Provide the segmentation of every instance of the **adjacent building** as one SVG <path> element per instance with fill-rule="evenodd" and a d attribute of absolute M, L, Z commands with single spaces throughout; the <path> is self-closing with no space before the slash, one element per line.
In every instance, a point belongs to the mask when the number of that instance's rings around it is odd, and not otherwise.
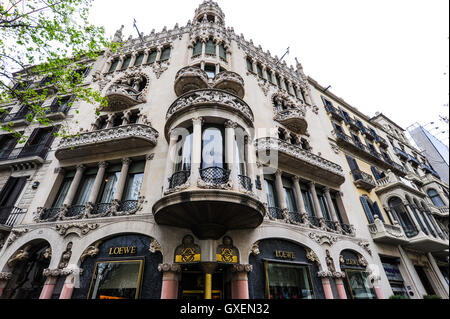
<path fill-rule="evenodd" d="M 117 54 L 105 50 L 97 61 L 84 60 L 84 85 L 100 91 L 109 101 L 109 106 L 96 112 L 97 106 L 76 100 L 70 109 L 64 106 L 75 97 L 51 92 L 46 103 L 53 120 L 51 127 L 31 124 L 26 120 L 27 107 L 13 102 L 4 121 L 13 121 L 31 136 L 25 145 L 19 145 L 13 136 L 2 132 L 0 147 L 0 298 L 83 299 L 351 299 L 384 299 L 398 293 L 412 299 L 434 294 L 448 299 L 448 186 L 431 167 L 427 159 L 404 138 L 402 129 L 383 114 L 369 118 L 304 74 L 301 64 L 290 67 L 225 25 L 225 15 L 215 1 L 204 1 L 187 24 L 147 35 L 142 39 L 123 40 L 119 29 L 113 40 L 124 44 Z M 67 138 L 53 137 L 60 124 L 70 127 L 73 135 Z M 30 79 L 29 85 L 45 86 L 45 79 Z"/>

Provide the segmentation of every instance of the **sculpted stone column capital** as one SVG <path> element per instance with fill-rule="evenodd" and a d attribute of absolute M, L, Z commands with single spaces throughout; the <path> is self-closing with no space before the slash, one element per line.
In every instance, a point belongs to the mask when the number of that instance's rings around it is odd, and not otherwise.
<path fill-rule="evenodd" d="M 232 272 L 235 273 L 248 273 L 253 271 L 253 266 L 249 264 L 234 264 L 232 267 Z"/>
<path fill-rule="evenodd" d="M 86 168 L 86 166 L 82 164 L 76 166 L 77 171 L 84 171 Z"/>
<path fill-rule="evenodd" d="M 194 117 L 196 118 L 192 118 L 193 125 L 202 125 L 204 123 L 204 119 L 201 117 Z"/>
<path fill-rule="evenodd" d="M 10 272 L 0 272 L 0 281 L 7 281 L 11 279 L 12 277 L 12 273 Z"/>
<path fill-rule="evenodd" d="M 237 123 L 229 120 L 227 120 L 224 125 L 225 125 L 225 128 L 230 128 L 235 129 L 238 125 Z"/>
<path fill-rule="evenodd" d="M 98 163 L 99 168 L 104 168 L 108 167 L 109 163 L 104 161 Z"/>
<path fill-rule="evenodd" d="M 165 264 L 159 264 L 158 267 L 158 271 L 163 272 L 169 272 L 180 273 L 181 271 L 181 265 L 177 264 L 163 263 Z"/>
<path fill-rule="evenodd" d="M 123 158 L 122 160 L 122 164 L 125 165 L 129 166 L 132 162 L 133 161 L 129 158 Z"/>

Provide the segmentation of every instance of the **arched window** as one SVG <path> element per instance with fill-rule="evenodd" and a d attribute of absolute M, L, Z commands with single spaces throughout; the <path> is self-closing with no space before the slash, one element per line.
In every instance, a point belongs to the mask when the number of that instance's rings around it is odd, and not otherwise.
<path fill-rule="evenodd" d="M 211 55 L 216 55 L 216 46 L 213 40 L 211 39 L 209 39 L 206 43 L 206 48 L 205 50 L 206 54 Z"/>
<path fill-rule="evenodd" d="M 435 206 L 440 207 L 444 207 L 445 205 L 442 199 L 438 193 L 435 189 L 429 189 L 427 193 L 430 198 Z"/>
<path fill-rule="evenodd" d="M 407 237 L 412 237 L 416 235 L 417 235 L 417 230 L 410 217 L 406 210 L 406 208 L 398 197 L 393 197 L 395 198 L 390 199 L 388 203 L 391 212 L 401 225 Z"/>
<path fill-rule="evenodd" d="M 220 58 L 221 58 L 226 61 L 227 59 L 227 52 L 225 46 L 222 44 L 220 44 L 219 47 L 219 54 Z"/>

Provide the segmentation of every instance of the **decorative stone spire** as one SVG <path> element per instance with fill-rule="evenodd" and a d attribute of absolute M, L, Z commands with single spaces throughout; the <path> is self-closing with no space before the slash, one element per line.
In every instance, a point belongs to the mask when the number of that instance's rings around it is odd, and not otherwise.
<path fill-rule="evenodd" d="M 117 43 L 118 43 L 122 42 L 123 32 L 124 25 L 121 25 L 121 28 L 116 31 L 114 35 L 113 40 L 112 42 Z"/>
<path fill-rule="evenodd" d="M 212 22 L 220 24 L 224 24 L 225 15 L 217 3 L 211 0 L 206 0 L 195 10 L 194 24 L 205 22 Z"/>

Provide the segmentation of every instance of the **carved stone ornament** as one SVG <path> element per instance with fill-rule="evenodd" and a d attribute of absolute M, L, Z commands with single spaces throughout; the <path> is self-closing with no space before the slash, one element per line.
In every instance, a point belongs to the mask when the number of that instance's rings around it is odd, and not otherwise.
<path fill-rule="evenodd" d="M 308 248 L 306 248 L 306 258 L 310 261 L 315 263 L 320 267 L 321 264 L 319 259 L 316 253 L 312 250 Z"/>
<path fill-rule="evenodd" d="M 16 229 L 12 230 L 8 239 L 6 243 L 6 247 L 9 247 L 13 242 L 19 238 L 24 234 L 30 231 L 26 228 L 23 229 Z"/>
<path fill-rule="evenodd" d="M 7 281 L 11 279 L 12 277 L 12 273 L 10 272 L 0 272 L 0 281 Z"/>
<path fill-rule="evenodd" d="M 23 249 L 19 249 L 7 262 L 8 267 L 13 268 L 17 262 L 26 260 L 30 257 L 29 254 L 29 250 L 31 249 L 31 245 L 26 245 Z"/>
<path fill-rule="evenodd" d="M 151 253 L 162 252 L 162 249 L 160 244 L 156 239 L 152 239 L 150 243 L 150 247 L 149 250 Z"/>
<path fill-rule="evenodd" d="M 328 278 L 333 277 L 333 273 L 331 271 L 327 270 L 325 271 L 319 271 L 317 274 L 318 277 L 321 278 Z"/>
<path fill-rule="evenodd" d="M 332 258 L 328 249 L 326 251 L 326 263 L 329 271 L 331 271 L 333 273 L 337 272 L 336 271 L 333 258 Z"/>
<path fill-rule="evenodd" d="M 66 236 L 72 233 L 74 233 L 81 237 L 85 235 L 91 231 L 97 229 L 100 225 L 96 223 L 68 223 L 66 224 L 60 224 L 55 226 L 56 230 L 62 236 Z"/>
<path fill-rule="evenodd" d="M 232 189 L 232 182 L 230 181 L 224 184 L 217 184 L 205 182 L 201 177 L 199 177 L 197 182 L 197 186 L 200 188 L 205 189 L 213 189 L 228 190 Z"/>
<path fill-rule="evenodd" d="M 253 266 L 249 264 L 236 264 L 232 266 L 232 272 L 238 273 L 242 273 L 243 272 L 248 273 L 253 271 Z"/>
<path fill-rule="evenodd" d="M 370 248 L 370 243 L 366 242 L 358 242 L 358 245 L 364 249 L 368 252 L 370 256 L 372 256 L 372 252 Z"/>
<path fill-rule="evenodd" d="M 80 261 L 83 262 L 88 257 L 96 257 L 99 252 L 99 246 L 101 245 L 102 241 L 100 240 L 95 243 L 95 244 L 90 246 L 86 248 L 82 255 L 81 254 Z"/>
<path fill-rule="evenodd" d="M 358 260 L 359 265 L 361 265 L 363 267 L 367 267 L 368 265 L 368 263 L 366 259 L 361 255 L 357 256 L 359 257 Z"/>
<path fill-rule="evenodd" d="M 251 248 L 250 253 L 254 255 L 255 256 L 259 255 L 260 254 L 259 245 L 259 241 L 258 241 L 254 243 Z"/>
<path fill-rule="evenodd" d="M 72 255 L 72 247 L 73 245 L 71 241 L 69 244 L 68 242 L 66 249 L 63 253 L 58 267 L 60 268 L 58 269 L 62 269 L 67 267 L 70 259 Z"/>
<path fill-rule="evenodd" d="M 181 272 L 181 265 L 179 264 L 175 264 L 165 263 L 163 264 L 159 264 L 158 267 L 158 271 L 161 272 L 172 272 L 177 273 Z"/>
<path fill-rule="evenodd" d="M 338 241 L 338 240 L 337 236 L 334 236 L 330 234 L 321 234 L 313 232 L 310 232 L 308 235 L 309 237 L 318 243 L 322 245 L 326 244 L 330 246 L 331 246 Z"/>
<path fill-rule="evenodd" d="M 139 72 L 135 72 L 129 71 L 117 80 L 112 83 L 106 90 L 105 95 L 109 102 L 108 107 L 104 108 L 105 111 L 118 111 L 146 102 L 145 97 L 150 85 L 150 79 L 146 74 Z"/>

